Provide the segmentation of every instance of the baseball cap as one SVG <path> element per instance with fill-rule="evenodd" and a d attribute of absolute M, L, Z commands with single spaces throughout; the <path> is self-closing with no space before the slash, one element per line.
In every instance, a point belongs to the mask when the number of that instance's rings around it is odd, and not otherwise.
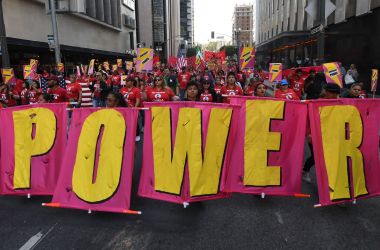
<path fill-rule="evenodd" d="M 284 80 L 281 80 L 281 85 L 284 86 L 285 85 L 289 85 L 287 80 L 286 79 L 282 79 Z"/>

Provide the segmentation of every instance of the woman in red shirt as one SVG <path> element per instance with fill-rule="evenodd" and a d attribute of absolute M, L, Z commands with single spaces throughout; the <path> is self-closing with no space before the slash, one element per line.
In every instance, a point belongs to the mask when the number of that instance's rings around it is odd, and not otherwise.
<path fill-rule="evenodd" d="M 40 88 L 39 87 L 39 83 L 37 81 L 33 81 L 31 85 L 28 93 L 29 103 L 30 104 L 36 104 L 38 101 L 38 99 L 42 92 Z"/>
<path fill-rule="evenodd" d="M 248 85 L 245 87 L 244 91 L 244 95 L 247 96 L 254 96 L 255 88 L 255 79 L 251 78 L 249 81 Z"/>
<path fill-rule="evenodd" d="M 211 85 L 211 80 L 203 80 L 202 82 L 202 86 L 201 90 L 200 99 L 201 102 L 217 102 L 217 96 L 214 90 Z"/>
<path fill-rule="evenodd" d="M 254 96 L 259 97 L 265 97 L 266 91 L 266 86 L 261 82 L 260 82 L 255 85 L 254 86 Z"/>
<path fill-rule="evenodd" d="M 126 85 L 122 88 L 120 90 L 121 95 L 123 96 L 126 102 L 128 107 L 139 107 L 141 102 L 141 96 L 140 89 L 136 87 L 135 88 L 136 80 L 132 78 L 128 78 L 126 81 Z"/>
<path fill-rule="evenodd" d="M 146 89 L 146 93 L 148 102 L 156 102 L 175 101 L 179 98 L 175 96 L 173 90 L 163 84 L 163 80 L 161 76 L 156 76 L 153 83 L 152 87 Z"/>
<path fill-rule="evenodd" d="M 214 89 L 217 95 L 220 95 L 221 87 L 222 89 L 223 85 L 220 77 L 216 77 L 215 81 L 215 85 Z"/>

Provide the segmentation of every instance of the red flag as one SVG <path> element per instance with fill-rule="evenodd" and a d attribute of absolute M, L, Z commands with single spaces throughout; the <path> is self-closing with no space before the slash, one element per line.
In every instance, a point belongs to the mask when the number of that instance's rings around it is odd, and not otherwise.
<path fill-rule="evenodd" d="M 187 60 L 187 66 L 190 67 L 196 68 L 196 56 L 192 56 L 194 57 L 188 57 Z"/>
<path fill-rule="evenodd" d="M 168 65 L 173 68 L 176 68 L 177 64 L 177 58 L 173 56 L 170 56 L 168 61 Z"/>
<path fill-rule="evenodd" d="M 204 60 L 205 62 L 209 62 L 211 60 L 215 57 L 215 53 L 214 52 L 206 51 L 204 53 Z"/>
<path fill-rule="evenodd" d="M 226 53 L 224 49 L 223 51 L 222 51 L 215 53 L 215 58 L 220 59 L 222 61 L 224 61 L 226 57 Z"/>
<path fill-rule="evenodd" d="M 153 59 L 153 64 L 156 65 L 158 63 L 160 63 L 160 57 L 157 55 L 155 55 Z"/>

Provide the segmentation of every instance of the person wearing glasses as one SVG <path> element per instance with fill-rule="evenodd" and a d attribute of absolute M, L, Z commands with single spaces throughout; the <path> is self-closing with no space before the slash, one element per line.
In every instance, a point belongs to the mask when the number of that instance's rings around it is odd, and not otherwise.
<path fill-rule="evenodd" d="M 163 79 L 161 76 L 156 76 L 152 85 L 152 87 L 146 89 L 146 94 L 148 103 L 149 102 L 157 102 L 176 101 L 180 99 L 174 94 L 174 93 L 172 89 L 164 84 Z"/>

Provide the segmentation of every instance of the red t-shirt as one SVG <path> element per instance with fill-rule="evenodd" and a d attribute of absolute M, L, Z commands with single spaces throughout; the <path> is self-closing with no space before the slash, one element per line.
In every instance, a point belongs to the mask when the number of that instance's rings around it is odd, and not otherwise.
<path fill-rule="evenodd" d="M 121 76 L 119 75 L 112 75 L 110 78 L 111 82 L 113 86 L 119 86 L 121 83 Z"/>
<path fill-rule="evenodd" d="M 248 96 L 254 96 L 254 87 L 252 86 L 248 86 L 247 90 L 245 91 L 245 95 Z"/>
<path fill-rule="evenodd" d="M 281 99 L 292 100 L 299 100 L 299 98 L 297 94 L 293 91 L 294 90 L 289 88 L 286 92 L 280 91 L 282 90 L 277 90 L 275 94 L 275 98 Z"/>
<path fill-rule="evenodd" d="M 188 72 L 184 73 L 180 73 L 178 77 L 179 81 L 179 85 L 181 89 L 185 90 L 188 82 L 190 81 L 191 76 L 192 75 Z"/>
<path fill-rule="evenodd" d="M 212 94 L 210 93 L 202 93 L 200 96 L 200 101 L 203 102 L 212 102 L 214 101 L 213 98 Z"/>
<path fill-rule="evenodd" d="M 243 95 L 243 90 L 238 86 L 234 85 L 233 87 L 227 86 L 223 86 L 221 89 L 220 93 L 221 95 L 225 95 L 234 96 Z M 224 103 L 229 103 L 231 99 L 224 97 L 223 100 Z"/>
<path fill-rule="evenodd" d="M 140 99 L 141 101 L 141 96 L 140 89 L 133 87 L 130 90 L 126 87 L 122 87 L 124 88 L 120 89 L 120 92 L 123 96 L 128 105 L 128 107 L 135 107 L 137 99 Z"/>
<path fill-rule="evenodd" d="M 304 80 L 301 78 L 298 80 L 295 79 L 291 81 L 291 85 L 290 87 L 292 88 L 299 98 L 301 98 L 303 89 L 304 89 Z"/>
<path fill-rule="evenodd" d="M 73 83 L 71 83 L 66 85 L 67 95 L 68 99 L 71 100 L 79 101 L 78 98 L 79 98 L 79 94 L 82 90 L 82 89 L 81 85 L 77 82 Z"/>
<path fill-rule="evenodd" d="M 47 92 L 47 93 L 52 95 L 53 98 L 52 103 L 60 103 L 65 102 L 68 98 L 67 99 L 67 94 L 66 90 L 60 87 L 57 87 L 53 89 L 49 88 Z"/>
<path fill-rule="evenodd" d="M 41 89 L 38 89 L 37 91 L 33 89 L 30 89 L 28 93 L 29 101 L 30 104 L 36 104 L 38 101 L 38 99 L 42 92 Z"/>
<path fill-rule="evenodd" d="M 164 89 L 157 90 L 156 88 L 147 88 L 146 90 L 147 98 L 149 102 L 158 102 L 171 101 L 174 96 L 175 96 L 174 93 L 171 88 L 167 87 L 166 90 Z"/>
<path fill-rule="evenodd" d="M 224 86 L 220 85 L 221 86 L 215 85 L 214 89 L 216 93 L 216 94 L 220 94 L 221 90 L 221 88 Z"/>
<path fill-rule="evenodd" d="M 23 89 L 20 93 L 21 104 L 23 105 L 27 105 L 28 103 L 28 89 L 24 88 L 26 89 Z"/>

